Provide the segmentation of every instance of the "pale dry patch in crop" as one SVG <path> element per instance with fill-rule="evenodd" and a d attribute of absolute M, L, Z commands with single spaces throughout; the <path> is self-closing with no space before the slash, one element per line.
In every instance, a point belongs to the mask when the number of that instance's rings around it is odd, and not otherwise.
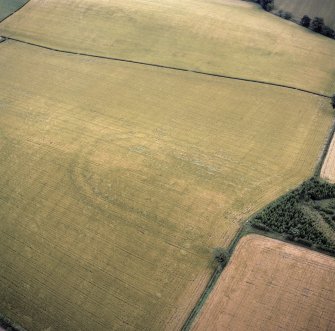
<path fill-rule="evenodd" d="M 241 239 L 231 259 L 205 304 L 194 325 L 192 330 L 232 330 L 236 331 L 253 330 L 332 330 L 335 326 L 334 316 L 335 312 L 335 261 L 332 257 L 311 251 L 307 249 L 257 235 L 249 235 Z"/>

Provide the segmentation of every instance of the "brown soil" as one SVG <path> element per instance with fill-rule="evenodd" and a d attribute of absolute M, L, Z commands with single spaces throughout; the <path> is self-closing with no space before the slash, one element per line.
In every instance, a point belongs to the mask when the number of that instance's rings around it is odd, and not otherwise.
<path fill-rule="evenodd" d="M 230 262 L 202 310 L 192 330 L 232 330 L 236 331 L 241 330 L 274 330 L 335 330 L 335 259 L 312 251 L 279 241 L 256 235 L 249 235 L 241 240 Z"/>

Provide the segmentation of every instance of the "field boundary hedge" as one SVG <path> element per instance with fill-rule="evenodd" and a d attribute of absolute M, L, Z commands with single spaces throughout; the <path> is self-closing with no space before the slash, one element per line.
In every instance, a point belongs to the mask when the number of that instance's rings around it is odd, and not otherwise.
<path fill-rule="evenodd" d="M 207 72 L 184 68 L 170 66 L 158 64 L 139 61 L 106 56 L 87 53 L 77 52 L 66 50 L 59 49 L 42 45 L 3 35 L 4 36 L 0 36 L 6 40 L 8 40 L 44 49 L 56 52 L 67 54 L 96 58 L 105 60 L 109 60 L 118 62 L 122 62 L 140 65 L 158 68 L 191 73 L 213 77 L 228 79 L 253 83 L 271 86 L 294 90 L 326 98 L 331 99 L 331 96 L 297 87 L 276 83 L 259 80 L 255 80 L 241 77 L 236 77 L 222 74 L 214 73 Z"/>

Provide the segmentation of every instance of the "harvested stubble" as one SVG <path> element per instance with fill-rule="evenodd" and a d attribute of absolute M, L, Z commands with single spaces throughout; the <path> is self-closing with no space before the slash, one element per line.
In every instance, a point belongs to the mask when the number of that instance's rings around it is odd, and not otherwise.
<path fill-rule="evenodd" d="M 240 241 L 230 262 L 222 274 L 216 286 L 210 295 L 191 331 L 204 331 L 224 330 L 245 331 L 287 330 L 296 331 L 300 330 L 313 331 L 318 330 L 323 331 L 335 329 L 335 262 L 334 258 L 300 247 L 257 235 L 248 235 Z"/>

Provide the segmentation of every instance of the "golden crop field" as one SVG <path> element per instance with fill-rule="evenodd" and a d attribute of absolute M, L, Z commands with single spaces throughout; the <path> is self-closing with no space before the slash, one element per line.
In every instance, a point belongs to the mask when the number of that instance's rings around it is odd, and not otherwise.
<path fill-rule="evenodd" d="M 192 329 L 194 331 L 213 330 L 256 331 L 263 330 L 318 331 L 335 330 L 335 324 L 335 262 L 334 258 L 299 247 L 258 235 L 248 235 L 239 242 L 230 262 L 209 297 Z"/>
<path fill-rule="evenodd" d="M 31 330 L 178 330 L 194 306 L 212 273 L 211 258 L 213 247 L 228 245 L 246 218 L 311 175 L 319 158 L 333 120 L 333 114 L 328 99 L 288 89 L 103 59 L 67 54 L 6 40 L 0 47 L 0 312 Z M 289 85 L 329 94 L 334 91 L 335 64 L 333 60 L 335 43 L 266 13 L 251 3 L 228 0 L 165 0 L 99 1 L 31 0 L 24 8 L 0 24 L 0 34 L 55 48 L 213 72 Z"/>
<path fill-rule="evenodd" d="M 300 20 L 304 15 L 308 15 L 312 18 L 316 16 L 324 18 L 325 23 L 334 29 L 335 27 L 335 0 L 321 0 L 323 1 L 317 0 L 275 0 L 276 9 L 280 10 L 280 9 L 291 12 L 297 20 Z"/>
<path fill-rule="evenodd" d="M 284 84 L 328 94 L 335 91 L 335 43 L 324 37 L 311 32 L 292 23 L 264 12 L 258 5 L 238 0 L 164 0 L 160 1 L 146 0 L 124 0 L 120 1 L 108 0 L 31 0 L 24 8 L 4 22 L 0 27 L 0 34 L 61 49 L 109 56 L 199 70 Z"/>
<path fill-rule="evenodd" d="M 212 247 L 227 246 L 246 217 L 311 175 L 331 125 L 333 115 L 327 99 L 291 90 L 144 66 L 59 53 L 10 41 L 0 44 L 1 84 L 0 95 L 0 311 L 31 330 L 110 330 L 163 330 L 177 330 L 193 307 L 211 273 L 210 261 Z"/>

